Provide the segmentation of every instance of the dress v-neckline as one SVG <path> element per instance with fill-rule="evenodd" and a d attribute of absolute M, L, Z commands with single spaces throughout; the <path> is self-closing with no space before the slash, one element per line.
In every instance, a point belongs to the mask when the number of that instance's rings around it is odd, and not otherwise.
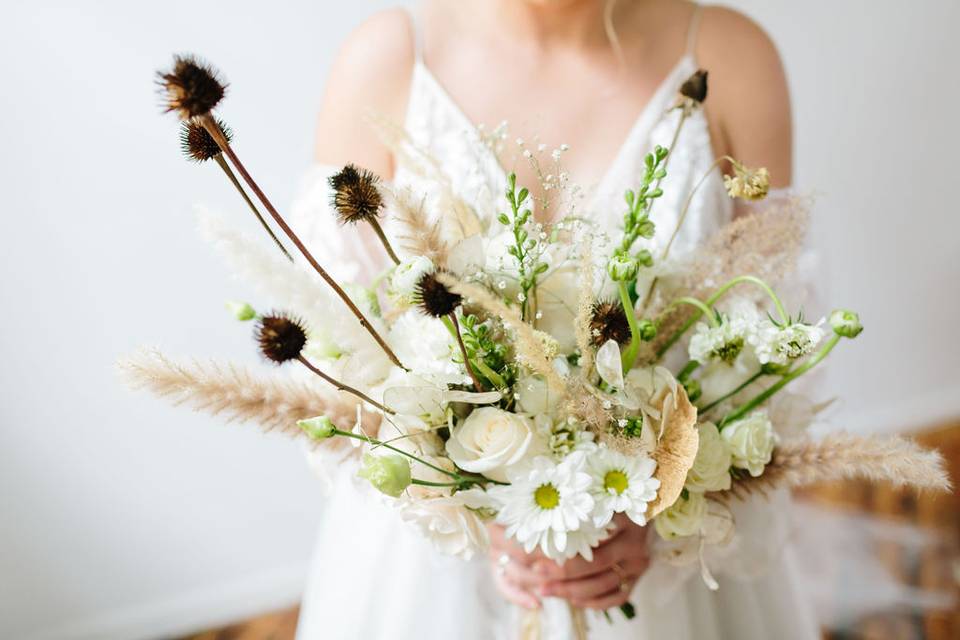
<path fill-rule="evenodd" d="M 633 148 L 638 140 L 651 130 L 658 119 L 667 110 L 663 103 L 671 97 L 679 85 L 678 75 L 693 62 L 690 53 L 685 53 L 673 66 L 660 82 L 650 98 L 640 110 L 605 170 L 594 184 L 593 196 L 606 192 L 609 188 L 608 182 L 616 177 L 616 169 L 624 162 L 627 157 L 636 152 Z M 439 98 L 466 129 L 473 131 L 479 128 L 419 56 L 415 62 L 415 72 L 425 79 Z M 484 145 L 490 161 L 505 183 L 509 173 L 493 150 Z"/>

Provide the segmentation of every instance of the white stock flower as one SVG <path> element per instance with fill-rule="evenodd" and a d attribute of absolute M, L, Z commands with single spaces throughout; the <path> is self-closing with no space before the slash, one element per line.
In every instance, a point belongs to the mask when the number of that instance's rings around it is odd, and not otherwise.
<path fill-rule="evenodd" d="M 700 533 L 704 518 L 707 511 L 707 502 L 703 494 L 690 492 L 684 497 L 680 497 L 676 502 L 654 519 L 654 525 L 657 532 L 661 537 L 667 540 L 682 537 L 692 536 Z"/>
<path fill-rule="evenodd" d="M 393 296 L 408 303 L 412 303 L 417 285 L 424 274 L 433 273 L 435 269 L 433 262 L 425 256 L 415 256 L 403 261 L 393 269 L 390 279 L 389 293 Z"/>
<path fill-rule="evenodd" d="M 480 474 L 497 481 L 506 481 L 508 468 L 527 458 L 546 452 L 545 436 L 537 431 L 533 422 L 525 416 L 508 412 L 492 407 L 482 407 L 473 410 L 459 426 L 454 428 L 446 445 L 447 454 L 460 469 Z"/>
<path fill-rule="evenodd" d="M 472 511 L 465 507 L 462 500 L 455 496 L 406 500 L 400 506 L 402 519 L 416 526 L 425 537 L 442 553 L 459 557 L 469 561 L 475 554 L 484 550 L 489 543 L 487 530 L 482 520 Z"/>
<path fill-rule="evenodd" d="M 576 451 L 558 464 L 546 456 L 536 457 L 530 464 L 509 473 L 510 484 L 490 488 L 488 492 L 499 505 L 498 522 L 506 527 L 506 535 L 516 539 L 529 554 L 539 547 L 547 557 L 556 560 L 564 560 L 578 554 L 592 560 L 592 547 L 606 536 L 606 529 L 595 527 L 591 519 L 594 502 L 589 490 L 593 480 L 586 471 L 584 454 Z"/>
<path fill-rule="evenodd" d="M 721 435 L 730 446 L 733 466 L 748 470 L 751 476 L 757 477 L 761 475 L 766 464 L 770 462 L 776 441 L 776 437 L 771 423 L 765 411 L 755 411 L 746 417 L 736 421 L 727 426 L 722 430 Z"/>
<path fill-rule="evenodd" d="M 718 429 L 712 422 L 704 422 L 698 425 L 699 437 L 697 454 L 692 467 L 688 473 L 685 486 L 688 491 L 695 492 L 719 491 L 729 489 L 731 485 L 730 467 L 732 462 L 732 455 L 728 443 L 722 438 Z"/>
<path fill-rule="evenodd" d="M 648 504 L 656 498 L 660 481 L 653 477 L 657 462 L 642 452 L 631 457 L 601 446 L 587 458 L 588 469 L 594 480 L 592 491 L 595 502 L 594 518 L 594 526 L 601 527 L 609 523 L 615 513 L 624 513 L 635 523 L 642 526 L 646 524 L 646 512 Z"/>
<path fill-rule="evenodd" d="M 819 342 L 823 339 L 825 332 L 820 326 L 823 322 L 822 318 L 815 326 L 801 323 L 793 323 L 783 327 L 779 327 L 769 320 L 762 322 L 751 337 L 751 341 L 760 364 L 770 363 L 780 365 L 788 364 L 792 360 L 800 358 L 813 352 Z"/>

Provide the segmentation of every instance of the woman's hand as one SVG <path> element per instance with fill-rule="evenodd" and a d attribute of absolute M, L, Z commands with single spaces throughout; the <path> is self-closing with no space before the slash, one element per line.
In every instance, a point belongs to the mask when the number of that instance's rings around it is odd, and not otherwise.
<path fill-rule="evenodd" d="M 576 606 L 603 610 L 619 606 L 627 602 L 633 587 L 650 565 L 647 541 L 647 530 L 637 525 L 620 513 L 613 519 L 616 527 L 609 538 L 594 549 L 593 560 L 589 562 L 578 556 L 565 562 L 562 566 L 538 553 L 528 555 L 514 541 L 505 538 L 502 527 L 491 526 L 491 558 L 496 568 L 497 584 L 501 592 L 508 600 L 526 608 L 539 607 L 539 597 L 557 597 L 566 599 Z"/>

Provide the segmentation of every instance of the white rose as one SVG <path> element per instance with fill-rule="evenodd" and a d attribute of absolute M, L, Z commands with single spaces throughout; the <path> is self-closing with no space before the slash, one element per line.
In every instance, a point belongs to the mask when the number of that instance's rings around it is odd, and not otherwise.
<path fill-rule="evenodd" d="M 680 537 L 688 537 L 699 533 L 707 510 L 707 501 L 702 493 L 688 493 L 686 498 L 681 497 L 667 509 L 658 515 L 654 520 L 655 529 L 662 538 L 668 540 Z"/>
<path fill-rule="evenodd" d="M 442 553 L 459 557 L 470 561 L 475 553 L 483 551 L 488 545 L 489 541 L 487 530 L 481 519 L 463 505 L 462 501 L 454 497 L 439 497 L 423 500 L 410 500 L 401 505 L 401 518 L 415 526 Z"/>
<path fill-rule="evenodd" d="M 507 481 L 506 469 L 521 461 L 525 456 L 545 452 L 546 448 L 543 436 L 537 432 L 532 421 L 527 417 L 491 407 L 482 407 L 475 410 L 454 430 L 446 444 L 447 453 L 457 466 L 467 471 L 482 474 L 491 479 L 503 482 Z"/>
<path fill-rule="evenodd" d="M 735 467 L 747 469 L 753 477 L 761 476 L 765 465 L 770 462 L 776 439 L 770 420 L 764 411 L 758 411 L 725 427 L 721 434 L 723 438 L 730 446 L 733 458 L 732 463 Z"/>
<path fill-rule="evenodd" d="M 732 458 L 729 445 L 721 436 L 716 426 L 710 422 L 705 422 L 698 425 L 699 435 L 699 443 L 697 453 L 692 467 L 688 473 L 685 486 L 691 492 L 719 491 L 729 489 L 731 485 L 730 469 Z"/>

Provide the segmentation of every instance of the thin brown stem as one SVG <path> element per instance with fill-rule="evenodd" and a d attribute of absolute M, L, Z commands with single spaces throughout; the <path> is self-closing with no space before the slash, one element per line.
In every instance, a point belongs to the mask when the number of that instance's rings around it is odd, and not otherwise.
<path fill-rule="evenodd" d="M 477 392 L 482 392 L 483 388 L 469 360 L 468 354 L 460 332 L 459 324 L 457 320 L 455 312 L 451 312 L 448 316 L 451 320 L 453 327 L 455 336 L 457 341 L 464 361 L 464 365 L 473 383 L 474 387 Z"/>
<path fill-rule="evenodd" d="M 217 154 L 214 158 L 217 163 L 231 182 L 260 223 L 264 229 L 287 259 L 293 262 L 293 258 L 270 227 L 244 189 L 222 154 Z"/>
<path fill-rule="evenodd" d="M 389 256 L 395 264 L 400 265 L 400 260 L 395 253 L 383 230 L 383 229 L 375 217 L 371 217 L 368 221 L 376 233 Z"/>
<path fill-rule="evenodd" d="M 341 299 L 395 365 L 409 371 L 399 360 L 391 348 L 336 281 L 316 260 L 278 212 L 245 168 L 229 144 L 212 115 L 208 113 L 200 117 L 200 123 L 214 139 L 247 184 L 264 206 L 273 219 L 297 248 L 308 262 Z"/>
<path fill-rule="evenodd" d="M 359 390 L 343 383 L 320 370 L 307 360 L 304 356 L 300 355 L 296 359 L 311 371 L 332 385 L 340 391 L 345 391 L 376 407 L 378 409 L 389 414 L 394 415 L 395 411 L 374 400 Z"/>

